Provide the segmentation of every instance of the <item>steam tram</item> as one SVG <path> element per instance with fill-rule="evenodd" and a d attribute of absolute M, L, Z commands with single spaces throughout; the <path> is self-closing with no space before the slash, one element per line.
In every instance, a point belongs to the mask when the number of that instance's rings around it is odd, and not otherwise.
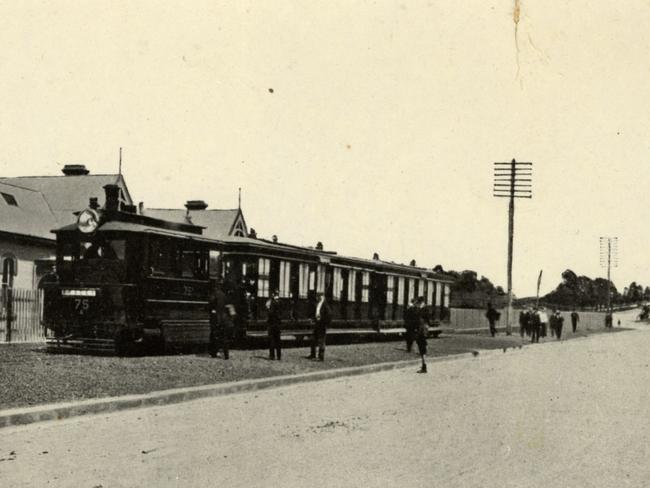
<path fill-rule="evenodd" d="M 448 320 L 450 279 L 426 269 L 381 261 L 377 256 L 371 260 L 341 256 L 322 247 L 306 248 L 246 237 L 229 237 L 219 241 L 203 237 L 201 227 L 186 223 L 169 222 L 137 214 L 134 208 L 120 208 L 117 186 L 106 185 L 106 205 L 102 210 L 95 205 L 79 213 L 77 224 L 57 229 L 57 256 L 56 275 L 45 284 L 43 319 L 50 348 L 82 348 L 123 353 L 142 343 L 157 343 L 169 347 L 207 343 L 209 339 L 208 303 L 212 288 L 220 281 L 234 300 L 239 316 L 238 331 L 240 338 L 264 335 L 266 330 L 266 301 L 274 289 L 279 292 L 283 313 L 283 335 L 301 337 L 310 333 L 318 292 L 325 293 L 333 312 L 331 333 L 359 333 L 399 331 L 403 326 L 403 312 L 410 298 L 423 296 L 436 323 Z"/>

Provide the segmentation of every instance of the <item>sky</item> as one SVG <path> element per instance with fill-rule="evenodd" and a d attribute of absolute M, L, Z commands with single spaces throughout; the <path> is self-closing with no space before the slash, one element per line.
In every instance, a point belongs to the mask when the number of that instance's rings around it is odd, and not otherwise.
<path fill-rule="evenodd" d="M 650 100 L 650 1 L 438 1 L 208 1 L 171 2 L 25 1 L 0 4 L 3 28 L 0 32 L 0 174 L 6 176 L 58 174 L 65 163 L 85 164 L 94 174 L 117 172 L 119 147 L 123 147 L 123 172 L 133 198 L 150 207 L 179 208 L 189 199 L 204 199 L 212 209 L 237 207 L 237 188 L 242 187 L 242 206 L 248 225 L 266 238 L 276 233 L 281 241 L 310 246 L 321 240 L 326 248 L 349 256 L 370 257 L 376 251 L 382 259 L 457 270 L 472 269 L 505 288 L 508 238 L 507 200 L 492 197 L 493 161 L 533 161 L 533 198 L 516 200 L 513 287 L 517 296 L 535 295 L 538 272 L 543 269 L 542 294 L 554 289 L 566 268 L 591 277 L 607 275 L 599 263 L 599 236 L 618 236 L 618 264 L 611 276 L 620 291 L 633 280 L 650 286 L 647 184 L 650 174 L 648 120 Z"/>

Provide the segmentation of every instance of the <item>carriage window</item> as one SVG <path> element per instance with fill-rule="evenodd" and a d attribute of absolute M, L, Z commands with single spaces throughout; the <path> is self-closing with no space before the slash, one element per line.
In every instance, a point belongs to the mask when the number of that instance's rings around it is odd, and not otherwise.
<path fill-rule="evenodd" d="M 176 274 L 177 264 L 176 260 L 177 256 L 177 251 L 176 242 L 170 239 L 152 239 L 150 242 L 150 267 L 153 275 L 164 276 L 173 276 Z"/>
<path fill-rule="evenodd" d="M 268 297 L 269 295 L 270 264 L 270 259 L 266 258 L 259 258 L 258 273 L 258 280 L 257 297 Z"/>
<path fill-rule="evenodd" d="M 405 278 L 403 277 L 399 277 L 398 279 L 397 300 L 397 304 L 403 306 L 404 302 Z"/>
<path fill-rule="evenodd" d="M 205 278 L 207 269 L 207 262 L 205 254 L 205 251 L 197 249 L 183 249 L 181 252 L 181 276 L 185 278 L 191 278 L 200 279 Z"/>
<path fill-rule="evenodd" d="M 369 299 L 369 295 L 370 277 L 369 272 L 365 271 L 363 272 L 362 273 L 362 291 L 361 300 L 363 303 L 367 303 Z"/>
<path fill-rule="evenodd" d="M 436 285 L 435 296 L 435 304 L 440 306 L 441 302 L 442 289 L 442 285 L 441 283 L 437 283 Z"/>
<path fill-rule="evenodd" d="M 341 298 L 342 290 L 343 289 L 342 270 L 339 268 L 333 268 L 333 299 L 338 302 Z"/>
<path fill-rule="evenodd" d="M 427 302 L 426 287 L 426 283 L 424 279 L 420 279 L 419 281 L 418 294 L 419 297 L 423 297 L 425 301 L 426 304 Z"/>
<path fill-rule="evenodd" d="M 450 286 L 446 284 L 444 286 L 444 292 L 443 307 L 448 308 L 450 303 Z"/>
<path fill-rule="evenodd" d="M 324 292 L 325 288 L 325 266 L 319 264 L 317 268 L 317 292 L 319 293 Z"/>
<path fill-rule="evenodd" d="M 353 302 L 357 301 L 356 300 L 356 275 L 357 275 L 356 271 L 352 270 L 351 269 L 349 273 L 348 290 L 348 301 Z"/>
<path fill-rule="evenodd" d="M 307 298 L 308 294 L 309 274 L 309 269 L 308 264 L 304 263 L 299 263 L 299 298 Z"/>
<path fill-rule="evenodd" d="M 282 298 L 286 298 L 290 297 L 290 291 L 291 273 L 290 275 L 291 267 L 291 263 L 287 261 L 280 261 L 279 280 L 279 296 Z"/>
<path fill-rule="evenodd" d="M 393 304 L 394 298 L 394 277 L 392 276 L 387 276 L 387 280 L 386 301 L 388 305 Z"/>
<path fill-rule="evenodd" d="M 220 265 L 221 253 L 216 250 L 209 250 L 209 270 L 210 276 L 214 278 L 219 276 L 220 269 Z"/>
<path fill-rule="evenodd" d="M 427 292 L 426 294 L 427 304 L 432 305 L 434 304 L 433 299 L 433 291 L 434 293 L 435 282 L 431 281 L 428 281 L 427 285 Z"/>
<path fill-rule="evenodd" d="M 112 239 L 98 238 L 91 242 L 85 242 L 81 243 L 81 251 L 80 255 L 82 259 L 100 259 L 121 260 L 125 260 L 126 241 L 123 239 Z"/>
<path fill-rule="evenodd" d="M 413 279 L 409 279 L 408 282 L 408 299 L 409 303 L 414 298 L 415 294 L 415 280 Z"/>

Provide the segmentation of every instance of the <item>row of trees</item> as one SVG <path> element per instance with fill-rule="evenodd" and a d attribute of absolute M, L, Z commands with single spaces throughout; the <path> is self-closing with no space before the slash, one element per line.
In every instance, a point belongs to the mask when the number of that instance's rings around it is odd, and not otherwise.
<path fill-rule="evenodd" d="M 594 308 L 601 308 L 607 305 L 607 280 L 603 278 L 597 278 L 593 279 L 586 276 L 579 276 L 568 268 L 562 274 L 562 282 L 551 292 L 540 298 L 542 302 L 569 307 Z M 610 293 L 610 303 L 615 304 L 631 304 L 650 299 L 650 288 L 633 282 L 620 293 L 614 284 L 610 281 L 609 287 Z"/>
<path fill-rule="evenodd" d="M 579 276 L 568 268 L 561 274 L 562 280 L 556 289 L 540 298 L 540 302 L 569 308 L 604 308 L 607 303 L 607 280 L 603 278 L 592 278 L 585 276 Z M 462 307 L 483 308 L 489 300 L 496 306 L 504 306 L 506 299 L 505 292 L 501 286 L 496 286 L 485 276 L 479 277 L 476 271 L 466 270 L 459 272 L 451 270 L 446 271 L 439 265 L 433 269 L 438 272 L 444 273 L 456 281 L 452 286 L 452 306 Z M 610 300 L 612 304 L 632 304 L 650 300 L 650 286 L 644 287 L 634 281 L 620 293 L 614 284 L 610 281 Z M 519 302 L 532 305 L 533 297 Z"/>

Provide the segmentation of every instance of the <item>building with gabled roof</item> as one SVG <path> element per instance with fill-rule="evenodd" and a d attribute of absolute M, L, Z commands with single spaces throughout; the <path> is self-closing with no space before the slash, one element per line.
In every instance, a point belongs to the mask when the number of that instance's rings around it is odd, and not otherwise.
<path fill-rule="evenodd" d="M 174 222 L 189 223 L 199 226 L 204 227 L 203 236 L 213 239 L 222 239 L 229 236 L 248 236 L 248 229 L 243 214 L 240 208 L 236 209 L 208 209 L 208 204 L 201 200 L 190 200 L 185 205 L 185 209 L 167 209 L 145 208 L 140 211 L 143 215 Z"/>
<path fill-rule="evenodd" d="M 0 177 L 0 261 L 3 287 L 32 289 L 36 288 L 41 277 L 53 269 L 56 241 L 52 229 L 76 222 L 75 212 L 87 207 L 91 198 L 97 199 L 98 205 L 103 205 L 105 193 L 103 187 L 108 184 L 116 184 L 120 189 L 120 199 L 123 205 L 133 205 L 132 200 L 122 174 L 91 175 L 84 165 L 65 165 L 62 171 L 63 175 L 45 176 Z"/>

